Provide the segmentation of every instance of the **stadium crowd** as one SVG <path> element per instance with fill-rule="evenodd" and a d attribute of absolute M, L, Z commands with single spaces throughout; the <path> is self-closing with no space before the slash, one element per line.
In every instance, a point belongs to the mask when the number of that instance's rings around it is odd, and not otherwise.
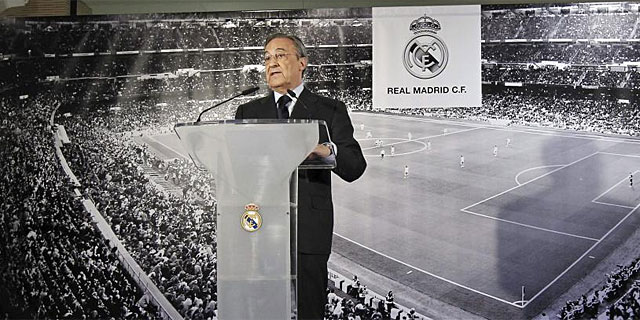
<path fill-rule="evenodd" d="M 609 307 L 605 313 L 608 319 L 632 319 L 637 318 L 640 314 L 640 282 L 636 279 L 631 286 L 631 289 L 619 300 L 614 304 Z"/>
<path fill-rule="evenodd" d="M 640 297 L 638 282 L 632 280 L 638 278 L 640 267 L 640 259 L 635 259 L 632 263 L 627 266 L 618 266 L 619 268 L 611 273 L 606 275 L 607 279 L 606 284 L 600 289 L 595 291 L 588 295 L 582 295 L 578 300 L 568 301 L 558 314 L 559 318 L 565 320 L 597 317 L 601 312 L 601 305 L 614 301 L 627 292 L 624 298 L 610 305 L 606 310 L 606 316 L 610 319 L 635 319 L 639 315 L 640 307 L 638 298 Z"/>
<path fill-rule="evenodd" d="M 157 161 L 143 146 L 133 143 L 130 136 L 113 134 L 119 129 L 129 128 L 130 124 L 121 125 L 117 117 L 97 117 L 89 112 L 79 112 L 65 122 L 72 145 L 64 150 L 72 168 L 81 181 L 85 194 L 91 198 L 126 248 L 177 310 L 187 319 L 205 319 L 213 316 L 216 308 L 216 272 L 214 203 L 210 201 L 195 202 L 154 188 L 145 175 L 143 166 Z M 175 183 L 185 182 L 180 179 L 176 176 Z M 134 117 L 134 113 L 129 113 L 129 117 Z"/>
<path fill-rule="evenodd" d="M 41 56 L 45 54 L 62 54 L 149 50 L 223 48 L 261 47 L 266 36 L 276 30 L 297 34 L 308 46 L 365 43 L 371 43 L 371 18 L 301 19 L 292 17 L 265 22 L 264 18 L 238 18 L 234 20 L 201 14 L 198 18 L 192 15 L 187 20 L 177 14 L 165 19 L 159 19 L 153 15 L 133 17 L 131 20 L 116 16 L 108 17 L 85 17 L 75 22 L 30 19 L 16 32 L 0 30 L 6 36 L 7 48 L 3 54 L 16 54 L 22 56 Z"/>
<path fill-rule="evenodd" d="M 640 38 L 636 26 L 640 18 L 640 14 L 621 3 L 618 8 L 592 10 L 587 6 L 579 6 L 560 12 L 557 7 L 538 6 L 529 10 L 523 9 L 501 9 L 484 11 L 482 18 L 482 39 L 488 40 L 482 46 L 482 59 L 485 64 L 482 76 L 483 81 L 492 83 L 507 82 L 519 82 L 523 83 L 598 88 L 622 88 L 634 90 L 637 88 L 637 67 L 634 63 L 640 62 L 638 45 L 627 40 Z M 555 39 L 550 42 L 530 41 L 533 39 Z"/>
<path fill-rule="evenodd" d="M 29 63 L 35 66 L 39 71 L 37 76 L 43 79 L 49 76 L 58 76 L 63 79 L 94 77 L 131 77 L 136 75 L 162 73 L 187 74 L 187 70 L 180 72 L 178 70 L 191 68 L 208 72 L 215 70 L 240 69 L 247 65 L 262 65 L 263 55 L 260 50 L 229 50 L 224 51 L 185 53 L 167 53 L 112 55 L 100 57 L 64 57 L 55 59 L 47 58 L 36 58 L 28 59 Z M 365 60 L 371 60 L 371 47 L 342 47 L 340 48 L 309 48 L 308 55 L 312 61 L 322 61 L 323 65 L 355 63 Z M 7 64 L 3 64 L 7 71 L 17 69 Z"/>
<path fill-rule="evenodd" d="M 156 117 L 165 113 L 156 109 L 136 108 L 133 103 L 117 112 L 90 110 L 78 112 L 63 122 L 72 141 L 65 153 L 74 171 L 80 177 L 86 193 L 95 201 L 99 210 L 111 224 L 114 231 L 143 268 L 182 315 L 191 319 L 208 318 L 216 310 L 215 279 L 215 252 L 214 201 L 208 191 L 212 191 L 211 177 L 200 172 L 189 162 L 178 159 L 171 161 L 160 160 L 144 147 L 130 141 L 139 132 L 165 126 L 176 119 L 172 116 Z M 149 186 L 148 178 L 143 174 L 145 166 L 164 174 L 166 180 L 183 188 L 183 197 L 164 193 Z M 347 319 L 357 308 L 359 319 L 371 319 L 375 313 L 374 309 L 357 307 L 346 302 L 331 307 L 331 319 Z M 194 111 L 195 105 L 166 113 L 175 115 Z M 137 133 L 133 136 L 122 133 L 132 130 Z M 336 307 L 345 309 L 341 314 L 335 311 Z M 363 95 L 359 100 L 367 100 Z"/>
<path fill-rule="evenodd" d="M 0 90 L 25 81 L 35 81 L 57 76 L 64 80 L 41 85 L 46 89 L 37 98 L 0 100 L 4 112 L 2 140 L 5 177 L 0 186 L 9 197 L 3 203 L 0 273 L 14 306 L 32 317 L 62 318 L 68 316 L 131 318 L 154 317 L 153 307 L 141 296 L 117 262 L 113 252 L 93 229 L 85 212 L 79 207 L 53 157 L 46 116 L 56 102 L 84 104 L 83 108 L 71 108 L 72 117 L 55 119 L 66 126 L 72 143 L 64 147 L 65 156 L 83 184 L 83 195 L 91 198 L 135 259 L 185 319 L 205 319 L 214 316 L 216 308 L 215 202 L 210 178 L 184 160 L 163 161 L 132 139 L 153 130 L 166 130 L 177 122 L 194 121 L 199 111 L 244 86 L 256 85 L 263 76 L 254 65 L 262 64 L 260 51 L 245 50 L 238 47 L 261 47 L 264 37 L 275 30 L 298 33 L 308 45 L 312 61 L 304 80 L 311 89 L 344 101 L 352 110 L 372 110 L 371 71 L 371 47 L 357 48 L 351 44 L 371 44 L 371 19 L 286 19 L 265 21 L 261 19 L 199 19 L 197 15 L 188 19 L 154 19 L 125 22 L 100 23 L 90 19 L 82 23 L 56 23 L 43 20 L 28 22 L 19 30 L 0 23 L 0 47 L 17 56 L 0 62 Z M 624 103 L 544 93 L 524 94 L 507 91 L 484 94 L 482 108 L 413 108 L 400 111 L 418 115 L 481 120 L 504 119 L 520 125 L 549 126 L 576 130 L 633 135 L 640 133 L 638 112 Z M 636 88 L 640 79 L 635 69 L 617 73 L 599 66 L 562 68 L 504 64 L 551 60 L 584 65 L 639 59 L 637 45 L 539 45 L 483 45 L 483 56 L 493 67 L 483 67 L 483 81 Z M 621 29 L 637 22 L 637 15 L 532 15 L 525 18 L 512 12 L 483 21 L 483 39 L 586 37 L 610 37 L 609 25 L 587 32 L 588 26 L 605 23 Z M 362 302 L 360 289 L 344 298 L 329 296 L 327 319 L 388 319 L 392 317 L 388 302 L 369 307 Z M 184 192 L 177 196 L 155 188 L 144 173 L 147 168 L 158 172 Z M 124 50 L 195 49 L 224 47 L 224 51 L 199 52 L 112 54 Z M 208 116 L 217 119 L 231 118 L 236 106 L 251 96 L 218 108 Z M 108 52 L 112 55 L 84 57 L 42 57 L 43 53 L 71 53 L 76 52 Z M 588 312 L 596 300 L 585 297 L 570 306 Z M 166 72 L 172 75 L 152 78 L 141 75 Z M 202 70 L 196 74 L 178 70 L 187 68 Z M 336 48 L 319 48 L 314 45 L 342 45 Z M 27 252 L 21 260 L 14 260 L 20 252 Z M 40 174 L 34 168 L 42 166 Z"/>
<path fill-rule="evenodd" d="M 588 11 L 559 13 L 545 7 L 537 7 L 535 11 L 519 10 L 506 10 L 486 11 L 482 18 L 482 39 L 491 40 L 518 39 L 636 39 L 640 36 L 635 28 L 639 16 L 638 12 L 598 12 Z"/>
<path fill-rule="evenodd" d="M 482 58 L 489 62 L 506 63 L 538 64 L 547 61 L 551 61 L 568 64 L 575 66 L 596 66 L 610 64 L 620 64 L 626 62 L 636 62 L 640 61 L 640 56 L 637 44 L 624 42 L 620 43 L 612 43 L 507 43 L 490 43 L 483 45 L 481 54 Z"/>
<path fill-rule="evenodd" d="M 506 120 L 513 124 L 529 126 L 546 126 L 572 130 L 635 136 L 640 135 L 640 121 L 637 116 L 639 111 L 625 103 L 617 101 L 601 100 L 583 99 L 561 95 L 557 96 L 551 96 L 531 94 L 503 94 L 489 93 L 483 95 L 482 107 L 476 108 L 463 107 L 441 108 L 421 108 L 391 109 L 387 111 L 416 115 L 458 119 L 467 119 L 483 121 L 494 119 Z"/>
<path fill-rule="evenodd" d="M 240 87 L 258 83 L 262 75 L 256 70 L 244 70 L 245 65 L 262 65 L 262 55 L 257 51 L 228 50 L 211 52 L 114 55 L 114 51 L 201 48 L 227 48 L 237 46 L 262 46 L 262 38 L 255 35 L 272 33 L 274 28 L 256 20 L 247 19 L 234 23 L 224 20 L 207 23 L 176 21 L 171 22 L 97 23 L 70 23 L 27 22 L 22 29 L 1 28 L 8 49 L 1 54 L 16 54 L 0 63 L 3 72 L 0 81 L 3 88 L 27 78 L 41 81 L 53 76 L 42 93 L 52 95 L 49 103 L 84 104 L 91 107 L 85 109 L 65 108 L 72 116 L 60 116 L 55 120 L 65 126 L 72 143 L 63 147 L 63 152 L 81 182 L 84 196 L 92 199 L 123 244 L 176 309 L 187 319 L 204 319 L 214 317 L 216 308 L 215 202 L 210 178 L 184 160 L 162 161 L 131 139 L 139 134 L 171 127 L 175 122 L 192 121 L 199 111 L 217 101 L 191 99 L 192 92 L 200 92 L 202 97 L 211 99 Z M 279 31 L 297 31 L 311 46 L 308 54 L 323 65 L 310 65 L 308 84 L 338 94 L 336 78 L 355 82 L 362 78 L 370 80 L 370 68 L 358 68 L 353 65 L 372 58 L 370 48 L 343 47 L 326 49 L 314 48 L 313 44 L 371 43 L 371 19 L 350 20 L 311 20 L 309 28 L 298 28 L 302 20 L 285 20 L 279 23 Z M 125 296 L 127 288 L 113 272 L 113 252 L 101 249 L 92 242 L 83 241 L 92 248 L 88 253 L 92 276 L 98 266 L 112 277 L 111 283 L 102 278 L 104 288 L 92 283 L 98 294 L 106 294 L 111 299 L 101 304 L 113 307 L 113 286 L 125 292 L 114 294 L 119 299 L 128 298 L 134 305 L 122 310 L 87 310 L 88 317 L 141 318 L 154 310 L 147 298 Z M 144 173 L 145 168 L 162 173 L 167 181 L 182 188 L 182 197 L 155 188 Z M 73 53 L 78 52 L 109 52 L 113 54 L 100 57 L 42 57 L 44 53 Z M 215 118 L 230 118 L 241 99 L 215 111 Z M 75 308 L 75 301 L 57 301 L 60 309 Z M 136 77 L 152 73 L 172 73 L 165 77 Z M 70 314 L 36 310 L 54 317 L 64 317 Z M 8 288 L 31 288 L 15 280 Z M 356 101 L 359 105 L 371 99 L 362 94 Z M 18 222 L 6 217 L 7 225 L 16 226 Z M 204 70 L 196 75 L 182 69 Z M 86 225 L 78 226 L 86 238 Z M 210 91 L 211 83 L 222 90 Z M 69 242 L 49 244 L 62 246 Z M 62 97 L 53 97 L 57 91 Z"/>
<path fill-rule="evenodd" d="M 164 175 L 164 179 L 171 182 L 173 185 L 178 186 L 182 189 L 182 195 L 184 199 L 194 200 L 198 199 L 198 202 L 212 205 L 216 202 L 212 194 L 215 194 L 215 186 L 213 178 L 210 174 L 197 169 L 192 165 L 191 161 L 181 158 L 176 158 L 172 161 L 164 161 L 153 155 L 144 152 L 144 159 L 152 169 Z"/>
<path fill-rule="evenodd" d="M 62 170 L 54 150 L 53 129 L 48 120 L 56 105 L 51 99 L 53 93 L 47 92 L 41 95 L 21 99 L 8 95 L 0 96 L 0 110 L 3 116 L 0 128 L 0 151 L 3 160 L 1 164 L 0 192 L 3 196 L 0 220 L 0 294 L 5 298 L 1 303 L 10 318 L 37 318 L 42 319 L 83 318 L 154 319 L 156 315 L 153 306 L 140 307 L 137 303 L 142 295 L 121 264 L 113 251 L 95 228 L 89 215 L 73 192 L 73 186 Z"/>
<path fill-rule="evenodd" d="M 417 320 L 423 318 L 412 308 L 408 310 L 399 308 L 395 303 L 393 291 L 389 291 L 386 297 L 370 296 L 366 285 L 362 285 L 356 275 L 347 287 L 346 291 L 336 295 L 334 288 L 328 288 L 327 303 L 325 307 L 325 320 L 362 320 L 366 319 L 377 320 Z"/>
<path fill-rule="evenodd" d="M 492 83 L 503 82 L 507 82 L 533 84 L 542 84 L 560 86 L 570 86 L 598 88 L 622 88 L 620 87 L 632 88 L 632 85 L 627 81 L 627 77 L 633 72 L 617 72 L 604 68 L 586 67 L 582 68 L 558 69 L 557 67 L 549 66 L 539 68 L 535 67 L 516 66 L 500 65 L 501 66 L 487 67 L 483 68 L 483 81 Z"/>

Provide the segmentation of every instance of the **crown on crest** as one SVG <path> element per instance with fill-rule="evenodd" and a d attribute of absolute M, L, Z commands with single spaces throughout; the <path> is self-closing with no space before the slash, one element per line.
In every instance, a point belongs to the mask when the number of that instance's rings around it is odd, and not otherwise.
<path fill-rule="evenodd" d="M 439 22 L 435 19 L 430 17 L 425 14 L 425 15 L 416 19 L 411 22 L 409 30 L 415 33 L 426 32 L 430 32 L 435 33 L 441 30 L 441 26 Z"/>
<path fill-rule="evenodd" d="M 251 203 L 246 205 L 245 206 L 245 210 L 248 211 L 257 211 L 259 210 L 259 206 L 255 204 Z"/>

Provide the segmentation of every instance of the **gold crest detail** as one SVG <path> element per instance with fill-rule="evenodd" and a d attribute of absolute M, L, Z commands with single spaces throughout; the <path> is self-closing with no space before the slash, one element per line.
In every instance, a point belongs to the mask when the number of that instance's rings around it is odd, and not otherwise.
<path fill-rule="evenodd" d="M 241 219 L 241 225 L 244 230 L 248 232 L 254 232 L 260 229 L 262 225 L 262 218 L 259 212 L 259 208 L 256 204 L 250 203 L 245 206 L 245 211 Z"/>

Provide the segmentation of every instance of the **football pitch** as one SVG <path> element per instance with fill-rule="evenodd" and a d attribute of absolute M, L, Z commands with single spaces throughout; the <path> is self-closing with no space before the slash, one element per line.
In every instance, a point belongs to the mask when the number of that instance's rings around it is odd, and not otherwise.
<path fill-rule="evenodd" d="M 640 188 L 629 187 L 629 174 L 640 170 L 640 141 L 533 128 L 497 127 L 487 125 L 412 117 L 368 114 L 353 114 L 356 131 L 370 166 L 364 176 L 350 185 L 335 179 L 334 200 L 336 207 L 336 252 L 345 247 L 345 255 L 372 270 L 379 270 L 415 289 L 453 304 L 492 318 L 497 314 L 508 314 L 536 303 L 540 307 L 564 291 L 640 225 L 636 210 L 640 204 Z M 395 144 L 395 155 L 391 156 L 390 145 Z M 374 146 L 377 139 L 382 140 L 382 147 Z M 404 165 L 410 174 L 404 179 Z M 379 155 L 382 148 L 386 150 L 384 158 Z M 373 253 L 386 258 L 371 258 Z M 464 168 L 459 162 L 464 155 Z M 366 138 L 369 130 L 373 138 Z"/>
<path fill-rule="evenodd" d="M 517 317 L 537 312 L 575 283 L 628 237 L 639 226 L 640 186 L 631 187 L 629 175 L 640 176 L 640 140 L 621 137 L 596 135 L 541 128 L 495 126 L 476 122 L 462 122 L 386 114 L 352 113 L 355 134 L 367 158 L 368 167 L 363 177 L 349 184 L 334 176 L 333 189 L 335 210 L 334 251 L 366 268 L 435 298 L 490 318 Z M 147 137 L 144 141 L 168 158 L 184 154 L 175 135 Z"/>

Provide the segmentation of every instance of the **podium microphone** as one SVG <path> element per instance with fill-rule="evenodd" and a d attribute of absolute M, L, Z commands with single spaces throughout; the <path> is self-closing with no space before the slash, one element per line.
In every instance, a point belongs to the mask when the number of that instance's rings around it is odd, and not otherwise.
<path fill-rule="evenodd" d="M 201 116 L 206 112 L 219 106 L 236 98 L 240 96 L 248 95 L 257 91 L 261 88 L 259 87 L 251 87 L 253 88 L 246 89 L 229 98 L 214 105 L 202 111 L 199 115 L 195 123 L 199 123 L 201 120 Z"/>

